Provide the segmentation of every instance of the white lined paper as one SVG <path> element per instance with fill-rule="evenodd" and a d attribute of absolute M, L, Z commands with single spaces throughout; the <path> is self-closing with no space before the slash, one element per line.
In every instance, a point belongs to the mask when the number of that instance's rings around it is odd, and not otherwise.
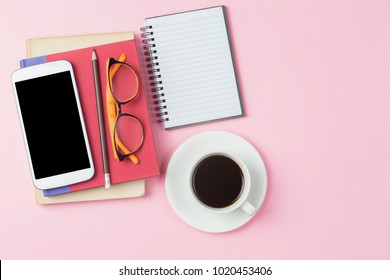
<path fill-rule="evenodd" d="M 160 70 L 158 81 L 162 81 L 163 89 L 159 92 L 164 94 L 160 101 L 164 100 L 167 109 L 163 109 L 169 119 L 164 123 L 165 128 L 169 128 L 243 115 L 242 111 L 227 30 L 224 8 L 220 6 L 211 8 L 170 15 L 151 18 L 146 19 L 146 25 L 152 27 L 154 41 L 157 59 L 154 60 Z"/>

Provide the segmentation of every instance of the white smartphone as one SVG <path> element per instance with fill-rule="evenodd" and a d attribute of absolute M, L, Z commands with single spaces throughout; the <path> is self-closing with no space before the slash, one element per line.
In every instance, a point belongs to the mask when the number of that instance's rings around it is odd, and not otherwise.
<path fill-rule="evenodd" d="M 12 79 L 18 112 L 23 134 L 33 181 L 36 187 L 43 190 L 58 187 L 65 186 L 90 179 L 94 174 L 94 168 L 89 144 L 80 103 L 75 79 L 71 63 L 67 61 L 62 60 L 37 65 L 17 70 L 12 75 Z"/>

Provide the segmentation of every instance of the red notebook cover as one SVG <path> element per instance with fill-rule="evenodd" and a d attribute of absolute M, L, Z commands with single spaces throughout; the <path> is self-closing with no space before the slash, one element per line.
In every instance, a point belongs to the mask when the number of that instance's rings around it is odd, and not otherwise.
<path fill-rule="evenodd" d="M 72 64 L 75 76 L 87 132 L 95 169 L 95 176 L 90 180 L 70 186 L 70 192 L 96 187 L 104 186 L 105 182 L 104 178 L 99 129 L 98 116 L 95 92 L 94 81 L 91 57 L 93 48 L 98 56 L 99 69 L 101 86 L 102 102 L 104 110 L 104 119 L 106 131 L 106 139 L 111 183 L 115 184 L 121 182 L 135 180 L 149 177 L 159 175 L 159 169 L 152 132 L 145 93 L 142 83 L 142 79 L 135 40 L 126 41 L 61 53 L 46 56 L 46 62 L 58 60 L 67 60 Z M 135 153 L 139 159 L 139 163 L 135 165 L 127 158 L 120 162 L 115 159 L 112 147 L 109 127 L 106 114 L 107 110 L 106 105 L 106 62 L 109 57 L 118 59 L 122 53 L 127 55 L 126 63 L 130 64 L 136 72 L 140 81 L 140 87 L 138 96 L 129 104 L 122 106 L 122 111 L 137 116 L 144 126 L 144 142 L 140 150 Z"/>

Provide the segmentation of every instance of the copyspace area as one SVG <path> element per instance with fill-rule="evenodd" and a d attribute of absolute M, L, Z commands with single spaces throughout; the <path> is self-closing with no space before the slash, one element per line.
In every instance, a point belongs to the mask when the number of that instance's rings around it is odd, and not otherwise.
<path fill-rule="evenodd" d="M 390 36 L 388 12 L 390 8 L 389 1 L 281 1 L 113 1 L 109 2 L 61 0 L 14 1 L 2 0 L 0 22 L 2 65 L 0 69 L 0 119 L 2 131 L 0 139 L 0 259 L 390 259 L 390 187 L 390 138 L 389 119 L 390 89 Z M 139 41 L 144 18 L 225 4 L 237 77 L 245 116 L 237 118 L 167 130 L 154 122 L 153 129 L 161 175 L 146 180 L 146 194 L 142 197 L 127 199 L 41 206 L 36 204 L 10 80 L 11 73 L 19 67 L 19 60 L 26 57 L 26 39 L 30 38 L 134 31 Z M 196 134 L 214 130 L 230 131 L 248 140 L 262 156 L 267 170 L 268 180 L 267 194 L 259 212 L 247 224 L 231 232 L 216 234 L 202 232 L 187 225 L 175 214 L 168 200 L 165 187 L 165 176 L 169 161 L 177 148 L 185 141 Z M 53 160 L 62 160 L 60 151 L 53 155 Z"/>

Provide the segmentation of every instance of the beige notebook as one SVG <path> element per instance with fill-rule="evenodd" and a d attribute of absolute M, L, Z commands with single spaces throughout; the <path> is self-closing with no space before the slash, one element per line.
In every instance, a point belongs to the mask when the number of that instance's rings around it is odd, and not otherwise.
<path fill-rule="evenodd" d="M 112 43 L 121 41 L 134 39 L 134 32 L 120 32 L 116 33 L 84 35 L 59 37 L 27 39 L 27 57 L 33 57 L 68 51 L 92 46 Z M 72 202 L 88 201 L 112 199 L 136 197 L 144 196 L 145 192 L 145 180 L 137 180 L 113 185 L 109 190 L 101 187 L 69 193 L 51 197 L 44 197 L 43 192 L 40 190 L 36 189 L 35 194 L 36 202 L 39 204 L 50 204 Z"/>

